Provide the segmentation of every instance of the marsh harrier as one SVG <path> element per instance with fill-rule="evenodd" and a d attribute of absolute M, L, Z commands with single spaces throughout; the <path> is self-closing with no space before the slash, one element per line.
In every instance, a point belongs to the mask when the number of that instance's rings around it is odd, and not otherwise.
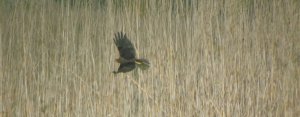
<path fill-rule="evenodd" d="M 136 58 L 136 53 L 135 49 L 133 45 L 127 37 L 126 34 L 121 33 L 123 32 L 119 32 L 115 34 L 114 42 L 118 49 L 120 57 L 117 60 L 116 58 L 116 62 L 120 63 L 120 65 L 118 69 L 118 71 L 113 71 L 114 74 L 121 73 L 129 72 L 130 71 L 136 68 L 136 66 L 144 70 L 144 69 L 148 69 L 150 66 L 150 64 L 148 60 L 146 59 L 140 59 Z"/>

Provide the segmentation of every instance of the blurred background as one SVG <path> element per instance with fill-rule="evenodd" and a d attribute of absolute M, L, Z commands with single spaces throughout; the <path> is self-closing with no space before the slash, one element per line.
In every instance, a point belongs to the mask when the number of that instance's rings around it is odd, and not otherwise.
<path fill-rule="evenodd" d="M 295 117 L 300 116 L 300 14 L 300 1 L 294 0 L 233 0 L 229 1 L 221 0 L 148 0 L 37 0 L 0 0 L 0 7 L 0 109 L 0 116 L 28 116 L 32 117 L 37 116 L 88 116 L 109 116 L 113 117 L 130 116 L 142 117 L 147 116 L 162 117 L 169 116 L 208 117 L 206 116 L 222 117 L 226 116 L 233 117 L 267 116 L 276 117 Z M 151 67 L 145 71 L 138 69 L 128 73 L 115 75 L 111 72 L 117 69 L 119 65 L 114 60 L 119 57 L 118 51 L 113 42 L 114 33 L 122 31 L 126 33 L 136 48 L 138 57 L 150 59 Z"/>

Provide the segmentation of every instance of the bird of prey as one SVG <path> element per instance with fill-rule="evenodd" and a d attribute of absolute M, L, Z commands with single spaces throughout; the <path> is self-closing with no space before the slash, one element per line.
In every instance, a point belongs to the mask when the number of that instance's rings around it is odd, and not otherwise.
<path fill-rule="evenodd" d="M 149 68 L 150 66 L 150 64 L 148 60 L 146 59 L 140 59 L 136 58 L 136 53 L 135 49 L 133 45 L 127 37 L 126 34 L 121 33 L 123 32 L 119 32 L 115 34 L 114 42 L 118 49 L 120 57 L 117 60 L 116 58 L 116 62 L 120 63 L 120 65 L 118 69 L 118 71 L 113 71 L 114 74 L 121 73 L 125 73 L 130 71 L 136 68 L 136 66 L 144 70 Z"/>

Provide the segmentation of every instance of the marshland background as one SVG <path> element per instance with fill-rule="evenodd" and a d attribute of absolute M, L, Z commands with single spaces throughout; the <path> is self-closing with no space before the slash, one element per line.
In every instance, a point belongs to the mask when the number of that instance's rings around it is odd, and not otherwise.
<path fill-rule="evenodd" d="M 66 0 L 0 0 L 0 6 L 0 83 L 0 116 L 68 116 L 72 117 L 77 116 L 109 116 L 113 117 L 126 116 L 135 116 L 139 117 L 148 116 L 181 116 L 250 117 L 255 116 L 286 117 L 300 117 L 300 0 L 198 0 L 150 0 L 146 1 L 142 0 L 88 0 L 84 1 Z M 150 69 L 143 71 L 138 69 L 130 73 L 114 75 L 112 71 L 117 70 L 118 66 L 114 59 L 118 57 L 118 52 L 113 42 L 114 33 L 121 31 L 126 33 L 136 47 L 139 57 L 148 58 L 151 63 Z"/>

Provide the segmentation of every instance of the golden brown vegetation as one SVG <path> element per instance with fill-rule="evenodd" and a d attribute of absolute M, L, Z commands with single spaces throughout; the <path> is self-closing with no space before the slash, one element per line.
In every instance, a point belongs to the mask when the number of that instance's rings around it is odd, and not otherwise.
<path fill-rule="evenodd" d="M 204 0 L 200 1 L 184 0 L 165 1 L 151 0 L 144 2 L 137 0 L 120 1 L 116 0 L 88 0 L 84 2 L 72 2 L 61 0 L 1 0 L 0 5 L 0 62 L 0 89 L 0 116 L 84 116 L 109 116 L 113 117 L 122 116 L 152 116 L 156 117 L 163 116 L 211 116 L 246 117 L 250 116 L 293 117 L 300 116 L 300 24 L 300 2 L 296 0 L 268 0 L 245 1 L 241 0 L 223 1 Z M 148 58 L 151 63 L 150 69 L 146 71 L 136 70 L 130 73 L 115 75 L 111 73 L 119 66 L 113 60 L 119 56 L 113 41 L 114 32 L 124 31 L 135 45 L 139 56 Z"/>

